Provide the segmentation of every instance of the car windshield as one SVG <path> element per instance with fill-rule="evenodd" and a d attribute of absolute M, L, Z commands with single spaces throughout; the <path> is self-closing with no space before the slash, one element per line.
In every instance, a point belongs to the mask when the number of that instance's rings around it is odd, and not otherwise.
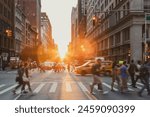
<path fill-rule="evenodd" d="M 86 65 L 91 64 L 95 63 L 91 60 L 89 60 L 89 61 L 83 64 L 82 66 L 88 66 Z"/>

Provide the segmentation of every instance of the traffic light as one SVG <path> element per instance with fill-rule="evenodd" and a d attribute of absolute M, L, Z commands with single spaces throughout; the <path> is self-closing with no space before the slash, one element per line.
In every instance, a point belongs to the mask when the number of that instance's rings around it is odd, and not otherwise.
<path fill-rule="evenodd" d="M 12 30 L 8 29 L 7 28 L 6 33 L 7 37 L 12 37 Z"/>
<path fill-rule="evenodd" d="M 93 26 L 97 25 L 96 24 L 96 21 L 97 19 L 95 15 L 92 19 L 93 21 Z"/>

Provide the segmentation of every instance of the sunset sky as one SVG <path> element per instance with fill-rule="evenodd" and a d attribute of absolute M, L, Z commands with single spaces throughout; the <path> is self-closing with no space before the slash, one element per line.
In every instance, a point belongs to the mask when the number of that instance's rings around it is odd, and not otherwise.
<path fill-rule="evenodd" d="M 67 46 L 71 40 L 71 11 L 73 6 L 76 6 L 77 2 L 77 0 L 42 0 L 42 12 L 46 12 L 49 17 L 50 21 L 52 26 L 53 36 L 54 39 L 56 44 L 58 44 L 60 56 L 63 57 L 64 57 L 65 54 L 67 50 Z"/>

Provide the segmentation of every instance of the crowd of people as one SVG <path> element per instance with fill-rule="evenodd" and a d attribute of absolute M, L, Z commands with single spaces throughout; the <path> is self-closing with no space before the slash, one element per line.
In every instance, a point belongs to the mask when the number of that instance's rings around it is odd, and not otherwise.
<path fill-rule="evenodd" d="M 111 91 L 114 91 L 114 83 L 117 82 L 118 91 L 122 93 L 128 92 L 128 82 L 130 77 L 131 79 L 131 85 L 133 88 L 137 88 L 136 84 L 139 79 L 143 85 L 142 88 L 136 93 L 140 96 L 142 96 L 142 93 L 146 87 L 147 91 L 147 94 L 150 95 L 149 81 L 150 73 L 150 61 L 147 61 L 143 63 L 141 61 L 137 61 L 137 64 L 134 63 L 134 60 L 131 60 L 130 64 L 127 64 L 126 61 L 116 62 L 113 63 L 112 68 L 112 76 Z M 98 85 L 98 90 L 102 91 L 103 92 L 102 80 L 99 70 L 100 72 L 101 66 L 101 60 L 99 59 L 97 59 L 95 64 L 92 66 L 93 82 L 91 86 L 90 84 L 91 93 L 93 93 L 93 89 L 94 85 Z"/>

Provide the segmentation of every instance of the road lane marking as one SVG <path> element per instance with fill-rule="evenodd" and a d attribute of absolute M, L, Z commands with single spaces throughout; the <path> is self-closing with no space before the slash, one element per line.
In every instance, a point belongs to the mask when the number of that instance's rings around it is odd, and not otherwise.
<path fill-rule="evenodd" d="M 7 85 L 3 84 L 1 85 L 0 86 L 1 89 L 3 87 Z"/>
<path fill-rule="evenodd" d="M 66 91 L 68 92 L 72 92 L 72 88 L 71 87 L 70 82 L 66 82 Z"/>
<path fill-rule="evenodd" d="M 46 83 L 43 83 L 41 84 L 32 92 L 37 93 L 43 88 L 43 87 L 45 84 Z"/>
<path fill-rule="evenodd" d="M 136 84 L 143 86 L 143 84 L 138 82 Z"/>
<path fill-rule="evenodd" d="M 56 91 L 58 83 L 57 82 L 53 82 L 53 83 L 49 91 L 50 93 L 54 93 Z"/>
<path fill-rule="evenodd" d="M 14 84 L 14 85 L 7 88 L 1 91 L 0 90 L 0 95 L 16 87 L 18 84 Z"/>
<path fill-rule="evenodd" d="M 83 91 L 88 91 L 88 89 L 84 86 L 82 82 L 78 82 L 78 84 L 82 90 Z"/>
<path fill-rule="evenodd" d="M 103 82 L 102 84 L 111 89 L 111 86 Z M 112 88 L 116 91 L 118 91 L 118 89 L 114 88 Z"/>

